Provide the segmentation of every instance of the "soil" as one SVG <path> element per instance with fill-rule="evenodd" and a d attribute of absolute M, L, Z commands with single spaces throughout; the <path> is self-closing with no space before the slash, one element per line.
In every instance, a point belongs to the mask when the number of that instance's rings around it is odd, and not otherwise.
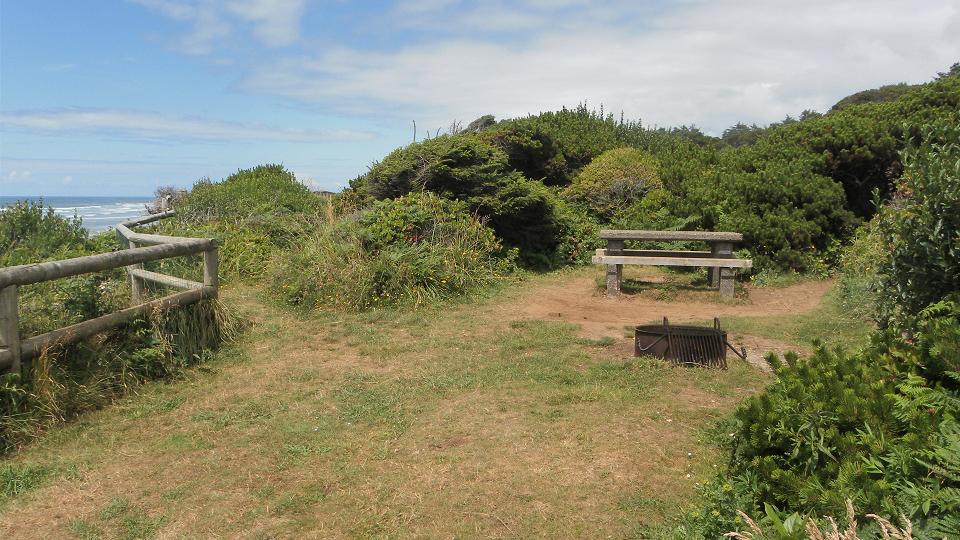
<path fill-rule="evenodd" d="M 630 329 L 635 325 L 660 321 L 665 317 L 672 323 L 701 322 L 719 318 L 722 325 L 725 316 L 763 316 L 800 314 L 816 308 L 832 285 L 832 281 L 806 281 L 783 287 L 755 287 L 738 284 L 737 299 L 723 300 L 717 292 L 704 287 L 658 287 L 664 283 L 662 274 L 646 272 L 638 268 L 633 274 L 641 284 L 639 292 L 622 294 L 618 297 L 608 297 L 593 277 L 577 277 L 552 285 L 537 288 L 510 307 L 516 311 L 505 316 L 517 319 L 548 320 L 561 320 L 577 325 L 582 337 L 594 339 L 609 337 L 619 340 L 617 345 L 631 349 Z M 770 369 L 764 358 L 770 352 L 781 354 L 791 350 L 803 355 L 809 351 L 805 346 L 757 336 L 735 334 L 730 336 L 732 344 L 747 347 L 749 362 L 766 371 Z"/>

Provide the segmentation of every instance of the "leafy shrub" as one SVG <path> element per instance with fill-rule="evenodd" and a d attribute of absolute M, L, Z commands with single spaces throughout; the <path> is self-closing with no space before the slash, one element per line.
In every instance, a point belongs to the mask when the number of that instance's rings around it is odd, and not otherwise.
<path fill-rule="evenodd" d="M 610 227 L 616 229 L 684 230 L 697 221 L 698 217 L 684 216 L 678 216 L 674 211 L 676 204 L 676 197 L 670 192 L 664 189 L 656 189 L 649 192 L 641 199 L 614 214 L 610 221 Z"/>
<path fill-rule="evenodd" d="M 57 215 L 52 208 L 44 206 L 42 202 L 20 201 L 0 211 L 0 267 L 41 262 L 95 254 L 98 247 L 105 251 L 114 248 L 117 244 L 103 238 L 91 239 L 78 217 L 68 218 Z M 18 291 L 20 310 L 20 330 L 22 335 L 30 336 L 79 322 L 112 311 L 121 304 L 125 285 L 120 270 L 95 273 L 20 287 Z"/>
<path fill-rule="evenodd" d="M 201 180 L 194 185 L 189 194 L 177 207 L 177 216 L 180 221 L 192 224 L 216 221 L 224 221 L 240 224 L 268 224 L 273 218 L 293 214 L 308 214 L 316 212 L 320 206 L 320 199 L 280 165 L 262 165 L 250 169 L 238 171 L 220 182 Z"/>
<path fill-rule="evenodd" d="M 757 504 L 768 502 L 782 508 L 802 509 L 822 513 L 835 512 L 843 508 L 845 499 L 851 489 L 859 489 L 857 499 L 870 508 L 879 508 L 889 493 L 868 478 L 862 460 L 870 439 L 889 437 L 895 424 L 892 412 L 894 379 L 888 376 L 890 367 L 879 351 L 869 360 L 820 347 L 810 359 L 801 363 L 792 355 L 776 370 L 777 379 L 764 393 L 747 401 L 735 414 L 738 423 L 730 473 L 736 475 L 751 474 L 755 480 L 753 495 Z"/>
<path fill-rule="evenodd" d="M 919 127 L 960 109 L 960 77 L 952 76 L 910 89 L 893 101 L 852 105 L 827 114 L 766 131 L 755 144 L 741 149 L 747 152 L 737 152 L 741 160 L 741 171 L 750 172 L 766 167 L 771 163 L 803 162 L 809 173 L 831 178 L 844 187 L 848 208 L 861 217 L 869 217 L 875 212 L 873 191 L 877 189 L 882 197 L 887 197 L 901 171 L 900 152 Z"/>
<path fill-rule="evenodd" d="M 700 201 L 704 216 L 704 226 L 708 229 L 742 232 L 744 236 L 744 247 L 752 253 L 757 270 L 764 268 L 806 270 L 813 266 L 817 251 L 825 249 L 833 239 L 848 235 L 856 223 L 855 217 L 846 209 L 842 187 L 828 178 L 811 174 L 801 162 L 780 163 L 771 161 L 765 169 L 750 173 L 726 170 L 718 171 L 715 182 L 705 184 L 699 191 L 687 193 L 691 199 Z"/>
<path fill-rule="evenodd" d="M 183 236 L 216 237 L 222 241 L 220 252 L 222 273 L 226 279 L 256 277 L 264 271 L 264 262 L 278 249 L 287 247 L 302 235 L 314 229 L 318 222 L 326 221 L 327 201 L 312 192 L 280 165 L 264 165 L 239 171 L 220 182 L 212 182 L 205 179 L 196 183 L 190 192 L 178 202 L 175 218 L 161 221 L 154 227 L 161 233 Z"/>
<path fill-rule="evenodd" d="M 363 310 L 382 307 L 419 304 L 466 294 L 496 282 L 512 270 L 512 254 L 505 253 L 493 232 L 470 213 L 464 203 L 443 199 L 431 193 L 418 193 L 377 202 L 372 208 L 359 216 L 325 228 L 275 257 L 269 275 L 271 289 L 287 303 L 312 309 L 327 310 Z"/>
<path fill-rule="evenodd" d="M 839 111 L 857 105 L 868 103 L 886 102 L 896 100 L 916 87 L 902 83 L 898 84 L 885 85 L 878 88 L 860 91 L 843 98 L 831 107 L 830 112 Z"/>
<path fill-rule="evenodd" d="M 635 126 L 616 122 L 611 115 L 606 115 L 601 111 L 590 110 L 584 103 L 573 109 L 564 108 L 559 111 L 542 113 L 535 116 L 501 122 L 497 128 L 530 129 L 548 134 L 555 143 L 566 165 L 566 170 L 572 173 L 583 167 L 605 151 L 624 145 L 625 130 Z"/>
<path fill-rule="evenodd" d="M 786 513 L 797 512 L 802 516 L 842 513 L 846 499 L 852 499 L 859 507 L 887 515 L 905 515 L 913 521 L 920 538 L 960 534 L 960 463 L 955 452 L 960 446 L 960 383 L 960 305 L 949 301 L 923 313 L 917 340 L 908 343 L 893 332 L 877 335 L 868 349 L 854 355 L 821 347 L 806 362 L 788 354 L 785 364 L 773 358 L 776 380 L 766 391 L 749 399 L 736 410 L 729 469 L 709 483 L 707 509 L 689 517 L 686 525 L 710 538 L 714 532 L 739 528 L 736 509 L 759 515 L 767 504 Z"/>
<path fill-rule="evenodd" d="M 518 172 L 509 170 L 507 157 L 503 151 L 485 142 L 480 135 L 464 134 L 456 136 L 442 136 L 396 150 L 371 169 L 365 181 L 367 189 L 376 198 L 393 198 L 410 192 L 429 191 L 446 198 L 466 202 L 470 211 L 486 220 L 506 246 L 518 248 L 520 260 L 529 267 L 550 267 L 561 263 L 562 258 L 557 251 L 564 237 L 565 227 L 557 210 L 557 197 L 540 182 L 529 180 Z"/>
<path fill-rule="evenodd" d="M 940 299 L 950 292 L 960 290 L 960 115 L 953 115 L 936 124 L 923 128 L 921 141 L 904 150 L 904 175 L 899 187 L 897 200 L 881 212 L 878 228 L 890 255 L 881 259 L 882 296 L 879 308 L 883 320 L 902 324 L 929 304 Z"/>
<path fill-rule="evenodd" d="M 470 197 L 496 192 L 502 178 L 509 175 L 508 160 L 504 152 L 482 140 L 477 134 L 445 135 L 409 145 L 394 151 L 381 161 L 373 166 L 367 176 L 367 183 L 370 194 L 376 199 L 395 198 L 413 191 L 431 191 L 444 197 L 464 200 Z"/>
<path fill-rule="evenodd" d="M 88 254 L 91 243 L 79 217 L 64 218 L 56 214 L 52 207 L 46 207 L 42 200 L 38 202 L 26 201 L 18 201 L 11 205 L 0 209 L 0 267 L 17 265 Z"/>
<path fill-rule="evenodd" d="M 490 143 L 499 148 L 506 154 L 509 168 L 521 173 L 527 178 L 540 181 L 547 185 L 565 185 L 569 183 L 569 172 L 567 163 L 553 137 L 540 126 L 523 124 L 508 124 L 501 127 L 484 131 L 484 136 Z"/>
<path fill-rule="evenodd" d="M 884 243 L 877 226 L 878 215 L 871 220 L 858 227 L 847 246 L 842 249 L 839 265 L 840 274 L 837 283 L 838 300 L 846 311 L 862 319 L 875 318 L 880 286 L 878 271 L 889 257 L 889 252 Z"/>
<path fill-rule="evenodd" d="M 605 246 L 605 242 L 599 239 L 600 225 L 595 219 L 582 209 L 571 205 L 562 200 L 557 200 L 555 214 L 557 222 L 561 227 L 560 239 L 552 258 L 551 265 L 574 264 L 584 264 L 589 263 L 596 249 Z"/>
<path fill-rule="evenodd" d="M 639 200 L 648 192 L 663 187 L 657 172 L 657 162 L 653 157 L 642 151 L 632 148 L 625 147 L 607 151 L 596 158 L 580 171 L 571 185 L 564 190 L 564 197 L 572 202 L 582 205 L 603 222 L 609 220 L 613 215 Z"/>
<path fill-rule="evenodd" d="M 751 508 L 739 508 L 756 514 L 763 504 L 803 514 L 838 514 L 845 498 L 852 499 L 859 507 L 889 515 L 905 514 L 914 524 L 919 538 L 960 536 L 960 426 L 960 285 L 944 269 L 955 263 L 952 243 L 956 236 L 958 148 L 956 122 L 952 119 L 922 130 L 923 140 L 905 151 L 904 198 L 885 209 L 862 235 L 865 260 L 849 259 L 844 263 L 869 275 L 868 264 L 880 262 L 882 280 L 893 284 L 881 299 L 881 305 L 894 306 L 897 325 L 875 335 L 869 347 L 854 355 L 821 347 L 806 363 L 787 355 L 786 365 L 771 358 L 778 379 L 763 393 L 750 399 L 734 413 L 737 423 L 728 471 L 718 481 L 729 483 L 737 497 L 725 499 L 741 504 L 748 496 Z M 698 524 L 702 531 L 731 526 L 735 508 L 715 509 L 719 515 Z M 884 240 L 876 241 L 877 229 Z M 929 306 L 917 307 L 933 298 Z"/>

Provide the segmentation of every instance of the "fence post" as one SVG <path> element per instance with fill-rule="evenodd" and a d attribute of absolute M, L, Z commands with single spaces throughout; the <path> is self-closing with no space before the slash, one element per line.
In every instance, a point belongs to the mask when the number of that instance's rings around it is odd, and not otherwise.
<path fill-rule="evenodd" d="M 219 284 L 218 275 L 218 248 L 215 247 L 211 249 L 203 252 L 203 273 L 204 271 L 203 281 L 204 285 L 213 288 L 216 293 Z"/>
<path fill-rule="evenodd" d="M 18 298 L 17 285 L 11 285 L 0 289 L 0 348 L 4 348 L 10 351 L 11 355 L 10 372 L 19 373 L 21 368 L 21 350 L 19 337 Z"/>
<path fill-rule="evenodd" d="M 143 292 L 141 281 L 128 271 L 128 276 L 130 281 L 131 293 L 131 299 L 132 305 L 137 305 L 142 302 Z M 133 268 L 141 269 L 145 266 L 141 263 L 129 266 L 128 269 Z M 137 247 L 136 243 L 132 241 L 128 241 L 128 248 L 132 249 Z"/>

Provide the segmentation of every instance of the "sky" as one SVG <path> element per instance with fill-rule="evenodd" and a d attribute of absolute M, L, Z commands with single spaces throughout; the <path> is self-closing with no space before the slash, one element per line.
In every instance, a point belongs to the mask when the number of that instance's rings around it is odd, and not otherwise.
<path fill-rule="evenodd" d="M 583 101 L 652 126 L 694 125 L 715 136 L 736 122 L 766 124 L 808 109 L 824 111 L 845 95 L 884 84 L 927 82 L 960 59 L 960 0 L 866 1 L 695 0 L 663 1 L 526 0 L 469 2 L 456 0 L 362 1 L 335 0 L 0 0 L 0 195 L 148 196 L 160 185 L 190 186 L 200 178 L 220 179 L 237 170 L 264 163 L 281 163 L 315 189 L 337 190 L 395 148 L 413 141 L 415 121 L 418 137 L 490 113 L 501 119 L 574 106 Z"/>

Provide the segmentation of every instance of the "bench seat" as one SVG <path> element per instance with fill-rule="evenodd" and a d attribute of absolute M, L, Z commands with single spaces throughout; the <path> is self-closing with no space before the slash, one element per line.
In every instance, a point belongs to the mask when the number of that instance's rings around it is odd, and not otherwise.
<path fill-rule="evenodd" d="M 592 259 L 593 264 L 621 265 L 626 264 L 643 265 L 668 266 L 712 267 L 717 268 L 752 268 L 752 260 L 728 258 L 719 258 L 711 257 L 711 252 L 657 252 L 660 250 L 624 250 L 608 255 L 606 250 L 600 249 Z"/>

